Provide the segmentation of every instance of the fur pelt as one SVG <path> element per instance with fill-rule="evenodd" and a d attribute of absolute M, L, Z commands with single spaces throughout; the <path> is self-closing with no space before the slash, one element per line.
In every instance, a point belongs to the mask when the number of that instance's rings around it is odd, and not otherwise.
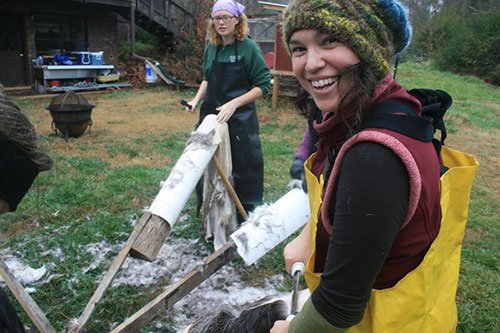
<path fill-rule="evenodd" d="M 234 204 L 227 188 L 215 166 L 214 161 L 210 161 L 203 175 L 203 209 L 205 233 L 205 238 L 210 241 L 213 239 L 215 251 L 220 248 L 228 241 L 228 236 L 236 230 L 235 211 Z M 219 161 L 225 176 L 230 180 L 232 172 L 232 163 L 230 147 L 228 136 L 220 144 L 214 156 Z"/>
<path fill-rule="evenodd" d="M 291 292 L 280 296 L 269 296 L 259 300 L 249 305 L 237 316 L 228 310 L 223 310 L 213 315 L 202 316 L 180 333 L 268 333 L 277 320 L 285 320 L 290 314 Z M 300 310 L 311 294 L 307 288 L 298 292 L 298 310 Z"/>
<path fill-rule="evenodd" d="M 289 311 L 287 304 L 281 300 L 276 300 L 270 303 L 266 303 L 243 310 L 239 316 L 236 316 L 227 310 L 223 310 L 213 316 L 205 317 L 198 320 L 192 325 L 187 332 L 192 333 L 268 333 L 273 326 L 275 321 L 286 319 Z"/>

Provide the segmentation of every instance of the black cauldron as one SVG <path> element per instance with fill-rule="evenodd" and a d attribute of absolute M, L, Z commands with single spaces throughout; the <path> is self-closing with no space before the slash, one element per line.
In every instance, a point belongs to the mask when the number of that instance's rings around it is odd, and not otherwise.
<path fill-rule="evenodd" d="M 70 91 L 68 91 L 55 97 L 46 109 L 50 112 L 53 120 L 52 124 L 52 128 L 57 135 L 57 130 L 64 135 L 66 142 L 69 137 L 80 137 L 89 127 L 89 133 L 92 125 L 91 114 L 92 110 L 95 106 L 91 104 L 82 96 Z"/>

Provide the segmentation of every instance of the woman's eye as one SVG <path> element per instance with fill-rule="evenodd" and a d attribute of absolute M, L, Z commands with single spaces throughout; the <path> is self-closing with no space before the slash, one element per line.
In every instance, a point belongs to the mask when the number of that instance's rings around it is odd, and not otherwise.
<path fill-rule="evenodd" d="M 328 37 L 324 40 L 324 44 L 327 45 L 331 45 L 337 43 L 337 39 L 333 37 Z"/>
<path fill-rule="evenodd" d="M 296 55 L 304 52 L 305 50 L 305 48 L 304 47 L 296 46 L 291 48 L 291 53 L 294 55 Z"/>

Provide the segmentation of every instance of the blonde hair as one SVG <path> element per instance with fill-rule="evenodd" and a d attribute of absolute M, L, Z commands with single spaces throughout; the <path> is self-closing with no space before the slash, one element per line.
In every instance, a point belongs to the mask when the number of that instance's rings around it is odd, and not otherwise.
<path fill-rule="evenodd" d="M 239 21 L 235 28 L 235 36 L 236 40 L 241 41 L 245 40 L 248 35 L 248 19 L 245 13 L 241 13 L 238 17 Z M 217 32 L 213 21 L 210 17 L 208 20 L 208 29 L 210 32 L 210 40 L 213 44 L 218 46 L 223 44 L 222 38 L 220 36 Z"/>

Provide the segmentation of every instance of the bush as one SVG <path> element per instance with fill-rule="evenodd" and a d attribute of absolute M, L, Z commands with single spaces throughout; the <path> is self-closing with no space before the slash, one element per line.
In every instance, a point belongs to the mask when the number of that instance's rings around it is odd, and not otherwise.
<path fill-rule="evenodd" d="M 156 58 L 165 51 L 164 43 L 157 37 L 147 31 L 143 29 L 136 25 L 135 48 L 135 53 L 142 56 L 150 58 Z M 119 58 L 122 60 L 129 60 L 131 53 L 131 42 L 127 41 L 123 41 L 119 43 Z"/>
<path fill-rule="evenodd" d="M 452 71 L 458 73 L 473 74 L 495 85 L 500 85 L 500 36 L 498 32 L 498 22 L 500 22 L 500 10 L 488 11 L 468 15 L 457 7 L 450 7 L 444 9 L 432 18 L 427 30 L 420 36 L 418 44 L 426 51 L 439 69 Z"/>

